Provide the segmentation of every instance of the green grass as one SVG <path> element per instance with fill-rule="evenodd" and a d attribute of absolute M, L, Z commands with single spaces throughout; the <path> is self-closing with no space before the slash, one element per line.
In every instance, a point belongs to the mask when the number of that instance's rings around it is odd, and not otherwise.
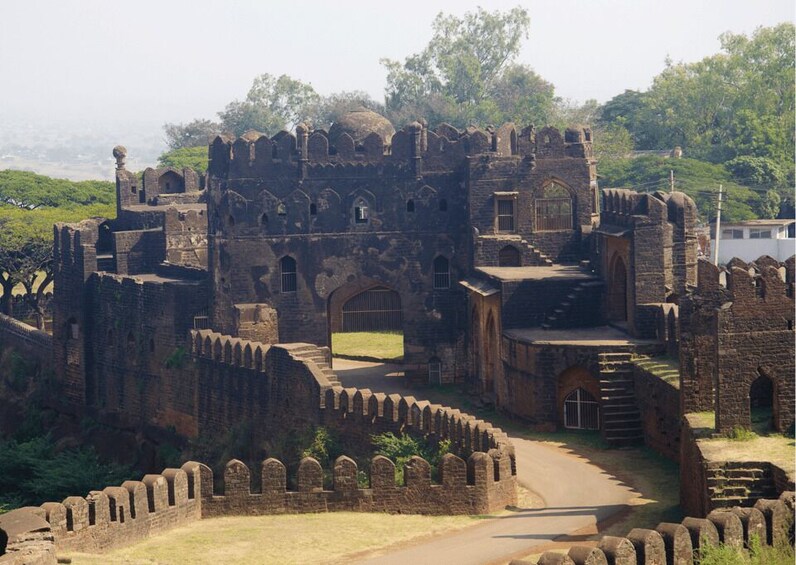
<path fill-rule="evenodd" d="M 680 383 L 680 374 L 679 361 L 668 356 L 652 357 L 643 356 L 633 360 L 634 364 L 679 389 Z"/>
<path fill-rule="evenodd" d="M 787 544 L 775 547 L 761 545 L 758 539 L 753 536 L 748 550 L 740 551 L 724 544 L 712 545 L 707 544 L 700 549 L 699 565 L 792 565 L 794 561 L 794 548 Z"/>
<path fill-rule="evenodd" d="M 280 564 L 351 563 L 360 554 L 384 548 L 411 540 L 431 536 L 477 524 L 478 518 L 467 516 L 428 516 L 369 513 L 339 512 L 300 515 L 227 517 L 203 520 L 178 528 L 128 547 L 100 555 L 74 553 L 58 557 L 70 557 L 73 565 L 104 565 L 108 563 L 124 563 L 130 565 L 164 565 L 233 563 L 241 565 Z"/>
<path fill-rule="evenodd" d="M 347 332 L 332 334 L 332 351 L 334 356 L 348 359 L 368 361 L 401 362 L 403 358 L 403 334 L 396 332 Z"/>

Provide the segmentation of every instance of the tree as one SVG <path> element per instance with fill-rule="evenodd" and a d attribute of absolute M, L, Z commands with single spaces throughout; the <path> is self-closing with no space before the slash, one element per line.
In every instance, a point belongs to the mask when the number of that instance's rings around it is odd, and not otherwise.
<path fill-rule="evenodd" d="M 222 129 L 238 136 L 249 130 L 255 130 L 272 135 L 283 129 L 291 129 L 308 118 L 312 108 L 317 106 L 320 97 L 311 86 L 285 75 L 276 78 L 266 73 L 255 78 L 245 100 L 232 102 L 219 114 L 222 124 Z"/>
<path fill-rule="evenodd" d="M 115 189 L 113 183 L 105 181 L 84 181 L 76 182 L 63 179 L 57 179 L 25 171 L 4 170 L 0 172 L 0 203 L 24 209 L 33 209 L 41 207 L 66 207 L 92 205 L 115 205 Z"/>
<path fill-rule="evenodd" d="M 316 128 L 328 129 L 330 125 L 336 121 L 343 115 L 359 107 L 364 107 L 379 113 L 384 113 L 383 105 L 375 101 L 365 91 L 342 91 L 325 96 L 319 96 L 315 103 L 309 105 L 306 111 L 306 120 Z"/>
<path fill-rule="evenodd" d="M 778 192 L 774 190 L 768 190 L 761 199 L 757 210 L 759 217 L 767 219 L 772 219 L 777 217 L 780 211 L 780 207 L 782 200 Z"/>
<path fill-rule="evenodd" d="M 461 17 L 439 13 L 432 25 L 433 37 L 423 51 L 409 56 L 402 62 L 383 58 L 382 63 L 387 70 L 386 109 L 393 121 L 398 122 L 410 112 L 417 117 L 426 117 L 431 124 L 447 121 L 458 127 L 464 127 L 474 122 L 500 123 L 506 121 L 544 120 L 550 114 L 553 100 L 553 87 L 525 66 L 512 64 L 519 52 L 522 40 L 527 37 L 530 22 L 527 10 L 518 6 L 507 12 L 490 12 L 480 8 Z"/>
<path fill-rule="evenodd" d="M 167 123 L 163 126 L 168 146 L 171 150 L 207 146 L 210 138 L 222 132 L 222 124 L 204 119 L 196 119 L 186 124 L 181 124 Z"/>
<path fill-rule="evenodd" d="M 185 147 L 169 151 L 162 154 L 158 157 L 158 167 L 173 167 L 179 169 L 186 168 L 190 168 L 200 173 L 204 173 L 207 169 L 208 161 L 208 151 L 207 143 L 197 147 Z"/>

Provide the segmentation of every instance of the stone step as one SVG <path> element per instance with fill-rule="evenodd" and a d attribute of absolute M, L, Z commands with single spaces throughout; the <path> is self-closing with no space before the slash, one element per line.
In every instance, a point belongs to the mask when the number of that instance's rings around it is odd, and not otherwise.
<path fill-rule="evenodd" d="M 641 422 L 640 418 L 633 418 L 618 420 L 610 420 L 606 418 L 604 421 L 604 428 L 606 432 L 611 431 L 629 429 L 641 430 Z"/>

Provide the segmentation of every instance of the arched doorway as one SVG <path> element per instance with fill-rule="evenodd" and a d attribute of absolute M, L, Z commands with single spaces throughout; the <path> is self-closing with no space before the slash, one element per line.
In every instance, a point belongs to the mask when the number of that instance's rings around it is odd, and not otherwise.
<path fill-rule="evenodd" d="M 511 245 L 507 245 L 499 250 L 498 263 L 500 267 L 516 267 L 520 266 L 520 253 L 517 248 Z"/>
<path fill-rule="evenodd" d="M 403 320 L 401 297 L 397 291 L 369 280 L 363 280 L 342 287 L 331 294 L 328 300 L 328 321 L 329 341 L 334 356 L 352 359 L 399 362 L 403 359 L 404 347 Z"/>
<path fill-rule="evenodd" d="M 608 319 L 614 321 L 627 321 L 627 270 L 623 259 L 619 255 L 615 256 L 611 266 L 610 273 L 608 293 Z"/>
<path fill-rule="evenodd" d="M 569 393 L 564 400 L 564 426 L 569 429 L 592 430 L 599 430 L 599 404 L 596 400 L 589 392 L 584 389 L 579 387 Z"/>
<path fill-rule="evenodd" d="M 775 387 L 773 381 L 765 375 L 761 374 L 751 383 L 749 394 L 750 416 L 752 428 L 760 432 L 766 432 L 775 427 L 774 409 L 775 405 Z"/>

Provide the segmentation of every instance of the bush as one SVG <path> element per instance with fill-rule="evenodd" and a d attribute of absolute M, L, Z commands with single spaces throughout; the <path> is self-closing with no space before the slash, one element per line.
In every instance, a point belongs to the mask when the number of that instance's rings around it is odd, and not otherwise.
<path fill-rule="evenodd" d="M 750 540 L 749 549 L 741 551 L 721 543 L 717 545 L 706 544 L 701 547 L 698 561 L 698 565 L 792 565 L 794 561 L 794 548 L 787 543 L 773 547 L 762 544 L 757 536 L 752 536 Z"/>
<path fill-rule="evenodd" d="M 420 456 L 430 463 L 432 473 L 432 477 L 438 480 L 439 474 L 439 464 L 443 456 L 450 451 L 450 440 L 442 440 L 432 446 L 424 446 L 421 441 L 405 434 L 398 436 L 390 432 L 370 436 L 376 455 L 384 456 L 392 460 L 396 466 L 396 483 L 400 485 L 404 483 L 403 473 L 405 464 L 414 456 Z"/>
<path fill-rule="evenodd" d="M 755 439 L 759 436 L 752 431 L 746 428 L 739 426 L 735 426 L 727 435 L 728 439 L 735 441 L 750 441 Z"/>

